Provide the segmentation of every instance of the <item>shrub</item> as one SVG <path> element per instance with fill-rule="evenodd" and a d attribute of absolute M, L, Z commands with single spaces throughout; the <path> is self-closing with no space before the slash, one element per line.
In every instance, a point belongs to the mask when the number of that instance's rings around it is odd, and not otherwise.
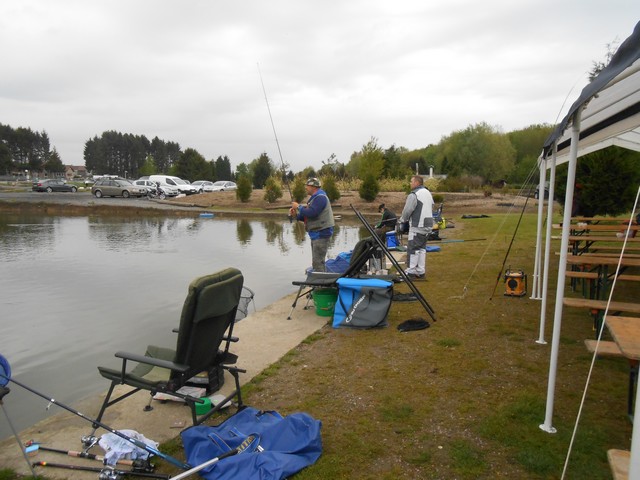
<path fill-rule="evenodd" d="M 435 204 L 439 204 L 444 202 L 444 195 L 440 194 L 432 194 L 432 197 Z"/>
<path fill-rule="evenodd" d="M 248 202 L 251 196 L 252 190 L 252 183 L 250 177 L 243 175 L 238 178 L 237 183 L 236 198 L 244 203 Z"/>
<path fill-rule="evenodd" d="M 271 176 L 266 179 L 265 186 L 264 200 L 268 202 L 268 203 L 272 203 L 281 198 L 282 198 L 283 194 L 282 189 L 278 180 L 273 176 Z"/>
<path fill-rule="evenodd" d="M 293 200 L 298 203 L 301 203 L 304 199 L 306 197 L 305 180 L 302 176 L 297 176 L 293 182 L 292 191 Z"/>
<path fill-rule="evenodd" d="M 376 177 L 373 173 L 368 173 L 363 180 L 362 184 L 359 189 L 360 198 L 368 202 L 374 201 L 377 196 L 379 192 L 379 188 L 378 181 Z"/>
<path fill-rule="evenodd" d="M 335 179 L 333 175 L 327 175 L 322 181 L 322 189 L 326 192 L 330 202 L 333 202 L 339 199 L 341 195 L 336 185 Z"/>

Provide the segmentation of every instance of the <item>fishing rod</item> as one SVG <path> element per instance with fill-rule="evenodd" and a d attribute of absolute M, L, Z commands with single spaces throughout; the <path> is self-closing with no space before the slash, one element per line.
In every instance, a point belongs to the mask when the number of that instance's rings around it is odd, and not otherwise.
<path fill-rule="evenodd" d="M 84 458 L 101 462 L 106 465 L 106 457 L 99 455 L 86 452 L 59 449 L 43 446 L 41 443 L 31 440 L 25 443 L 25 447 L 34 446 L 37 452 L 40 450 L 55 453 L 63 454 L 71 457 Z M 152 472 L 155 466 L 146 460 L 138 459 L 134 460 L 122 459 L 118 459 L 115 465 L 124 465 L 132 467 L 132 471 L 147 472 Z"/>
<path fill-rule="evenodd" d="M 439 242 L 440 244 L 447 243 L 459 243 L 463 242 L 482 241 L 487 239 L 485 238 L 463 239 L 448 239 L 442 238 Z"/>
<path fill-rule="evenodd" d="M 367 230 L 373 239 L 378 245 L 382 251 L 391 262 L 406 283 L 420 302 L 433 321 L 437 321 L 434 310 L 421 293 L 415 286 L 411 280 L 400 266 L 397 261 L 389 251 L 364 217 L 356 208 L 353 204 L 349 204 L 351 208 Z"/>
<path fill-rule="evenodd" d="M 93 425 L 104 429 L 141 449 L 142 449 L 163 459 L 177 467 L 187 471 L 191 466 L 169 455 L 163 453 L 149 445 L 139 440 L 129 436 L 98 421 L 90 418 L 78 411 L 47 396 L 16 380 L 11 377 L 11 370 L 8 361 L 0 353 L 0 386 L 4 386 L 9 381 L 42 398 L 59 407 L 88 421 Z"/>
<path fill-rule="evenodd" d="M 522 209 L 516 226 L 505 256 L 500 270 L 498 273 L 494 287 L 491 295 L 489 299 L 491 301 L 494 295 L 501 277 L 504 268 L 506 263 L 512 247 L 521 222 L 526 209 L 528 203 L 529 197 L 527 196 Z"/>
<path fill-rule="evenodd" d="M 260 68 L 259 63 L 257 63 L 257 67 L 265 100 L 269 115 L 270 120 L 276 143 L 279 155 L 281 161 L 282 171 L 282 177 L 290 195 L 291 203 L 294 199 L 292 192 L 287 176 L 286 171 L 286 165 L 283 158 L 279 142 L 271 112 L 269 103 Z M 292 222 L 293 218 L 290 214 L 288 217 L 290 222 Z"/>
<path fill-rule="evenodd" d="M 5 415 L 14 436 L 23 456 L 26 461 L 33 476 L 36 477 L 35 471 L 34 471 L 28 458 L 26 450 L 21 441 L 17 431 L 6 410 L 5 409 L 3 401 L 4 396 L 10 393 L 10 389 L 5 384 L 9 382 L 5 382 L 0 378 L 0 405 Z M 2 364 L 0 364 L 0 368 L 2 368 Z"/>
<path fill-rule="evenodd" d="M 67 464 L 54 463 L 43 461 L 33 462 L 32 466 L 37 467 L 35 466 L 58 468 L 73 470 L 95 472 L 99 472 L 99 480 L 117 480 L 124 476 L 133 476 L 156 479 L 167 480 L 170 478 L 168 474 L 161 474 L 140 472 L 133 470 L 122 470 L 111 467 L 96 467 Z"/>
<path fill-rule="evenodd" d="M 257 66 L 266 104 L 276 143 L 279 155 L 281 161 L 283 178 L 291 197 L 291 201 L 293 201 L 293 197 L 292 193 L 286 174 L 286 166 L 284 162 L 279 142 L 271 112 L 269 103 L 260 68 L 257 62 Z"/>

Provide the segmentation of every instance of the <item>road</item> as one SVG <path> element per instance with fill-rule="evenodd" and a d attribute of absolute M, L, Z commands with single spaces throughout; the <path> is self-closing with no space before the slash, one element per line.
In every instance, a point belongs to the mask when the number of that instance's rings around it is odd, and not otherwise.
<path fill-rule="evenodd" d="M 25 192 L 5 192 L 0 189 L 0 204 L 5 203 L 42 203 L 58 205 L 66 205 L 86 207 L 91 206 L 120 207 L 128 207 L 148 209 L 153 209 L 189 211 L 195 211 L 200 209 L 189 206 L 176 205 L 166 201 L 154 200 L 150 200 L 145 197 L 137 198 L 123 198 L 119 197 L 111 198 L 96 198 L 88 191 L 84 192 L 80 191 L 75 193 L 59 192 L 52 193 L 27 191 Z"/>

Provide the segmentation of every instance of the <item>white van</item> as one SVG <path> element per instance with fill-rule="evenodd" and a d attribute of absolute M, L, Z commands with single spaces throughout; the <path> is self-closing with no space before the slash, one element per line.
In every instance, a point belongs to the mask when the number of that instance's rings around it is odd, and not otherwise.
<path fill-rule="evenodd" d="M 154 182 L 159 182 L 161 186 L 166 185 L 177 188 L 182 193 L 189 195 L 193 194 L 198 193 L 198 189 L 192 185 L 186 182 L 178 177 L 165 175 L 151 175 L 148 179 Z"/>

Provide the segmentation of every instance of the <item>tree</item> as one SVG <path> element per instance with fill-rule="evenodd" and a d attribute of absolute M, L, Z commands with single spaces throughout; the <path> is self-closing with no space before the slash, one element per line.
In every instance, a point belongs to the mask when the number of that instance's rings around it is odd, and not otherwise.
<path fill-rule="evenodd" d="M 359 189 L 359 196 L 364 200 L 368 202 L 372 202 L 377 196 L 379 192 L 379 187 L 377 177 L 373 173 L 369 172 L 365 176 L 361 185 Z"/>
<path fill-rule="evenodd" d="M 266 153 L 263 153 L 249 165 L 252 172 L 253 187 L 257 189 L 263 188 L 267 179 L 273 174 L 275 170 L 270 159 Z"/>
<path fill-rule="evenodd" d="M 265 188 L 264 199 L 267 203 L 272 203 L 281 198 L 283 195 L 279 180 L 275 175 L 273 175 L 266 179 L 264 190 Z"/>
<path fill-rule="evenodd" d="M 139 171 L 139 176 L 149 176 L 157 173 L 157 169 L 155 161 L 153 155 L 149 154 L 146 159 L 145 162 Z"/>
<path fill-rule="evenodd" d="M 339 199 L 341 195 L 336 185 L 335 177 L 331 174 L 324 177 L 322 181 L 322 187 L 330 201 L 333 202 Z"/>
<path fill-rule="evenodd" d="M 251 196 L 252 190 L 252 185 L 250 177 L 247 175 L 242 175 L 237 179 L 237 183 L 236 198 L 244 203 L 248 202 Z"/>
<path fill-rule="evenodd" d="M 393 145 L 385 150 L 383 156 L 384 165 L 383 170 L 383 176 L 387 178 L 396 178 L 398 179 L 406 177 L 407 170 L 402 159 L 402 154 L 406 152 L 406 148 L 402 147 L 397 148 Z"/>
<path fill-rule="evenodd" d="M 52 173 L 61 173 L 65 171 L 65 168 L 62 162 L 56 149 L 54 148 L 45 164 L 44 163 L 44 168 L 47 172 Z"/>
<path fill-rule="evenodd" d="M 8 147 L 0 140 L 0 172 L 3 172 L 3 174 L 9 175 L 13 167 L 13 162 L 11 157 L 11 153 Z"/>
<path fill-rule="evenodd" d="M 353 154 L 351 160 L 347 166 L 347 169 L 352 176 L 356 178 L 364 178 L 371 173 L 375 179 L 382 178 L 384 167 L 384 153 L 381 147 L 378 146 L 376 137 L 371 137 L 369 141 L 362 147 L 361 151 Z"/>
<path fill-rule="evenodd" d="M 515 154 L 514 167 L 512 171 L 506 178 L 511 183 L 523 182 L 528 178 L 531 171 L 535 168 L 545 140 L 553 130 L 553 126 L 546 124 L 540 125 L 532 125 L 520 130 L 516 130 L 508 133 L 507 136 L 515 150 Z M 534 181 L 538 179 L 537 170 L 532 177 Z"/>
<path fill-rule="evenodd" d="M 590 82 L 594 80 L 599 74 L 610 62 L 612 58 L 616 52 L 619 45 L 618 39 L 617 38 L 610 43 L 606 44 L 607 51 L 605 55 L 605 59 L 602 61 L 593 61 L 592 69 L 589 72 L 589 78 Z"/>
<path fill-rule="evenodd" d="M 617 215 L 630 212 L 633 208 L 634 201 L 640 179 L 640 153 L 614 146 L 581 157 L 576 166 L 576 183 L 574 203 L 578 202 L 578 210 L 574 213 L 586 216 L 607 215 Z M 564 205 L 567 176 L 567 164 L 563 164 L 557 168 L 556 184 L 557 198 L 560 203 Z"/>
<path fill-rule="evenodd" d="M 220 156 L 215 160 L 215 180 L 232 180 L 232 173 L 231 166 L 229 158 L 225 155 L 224 157 Z"/>
<path fill-rule="evenodd" d="M 193 148 L 187 148 L 180 157 L 180 161 L 177 163 L 175 172 L 178 177 L 185 179 L 195 180 L 200 179 L 206 179 L 210 178 L 211 174 L 210 166 L 203 156 Z"/>
<path fill-rule="evenodd" d="M 485 123 L 480 123 L 461 131 L 457 131 L 442 140 L 442 155 L 447 158 L 447 164 L 449 168 L 449 172 L 452 176 L 479 175 L 487 182 L 506 178 L 514 167 L 515 151 L 507 136 Z"/>
<path fill-rule="evenodd" d="M 306 188 L 305 190 L 306 177 L 301 175 L 297 175 L 294 180 L 292 187 L 292 192 L 293 200 L 298 203 L 302 202 L 306 196 Z"/>

